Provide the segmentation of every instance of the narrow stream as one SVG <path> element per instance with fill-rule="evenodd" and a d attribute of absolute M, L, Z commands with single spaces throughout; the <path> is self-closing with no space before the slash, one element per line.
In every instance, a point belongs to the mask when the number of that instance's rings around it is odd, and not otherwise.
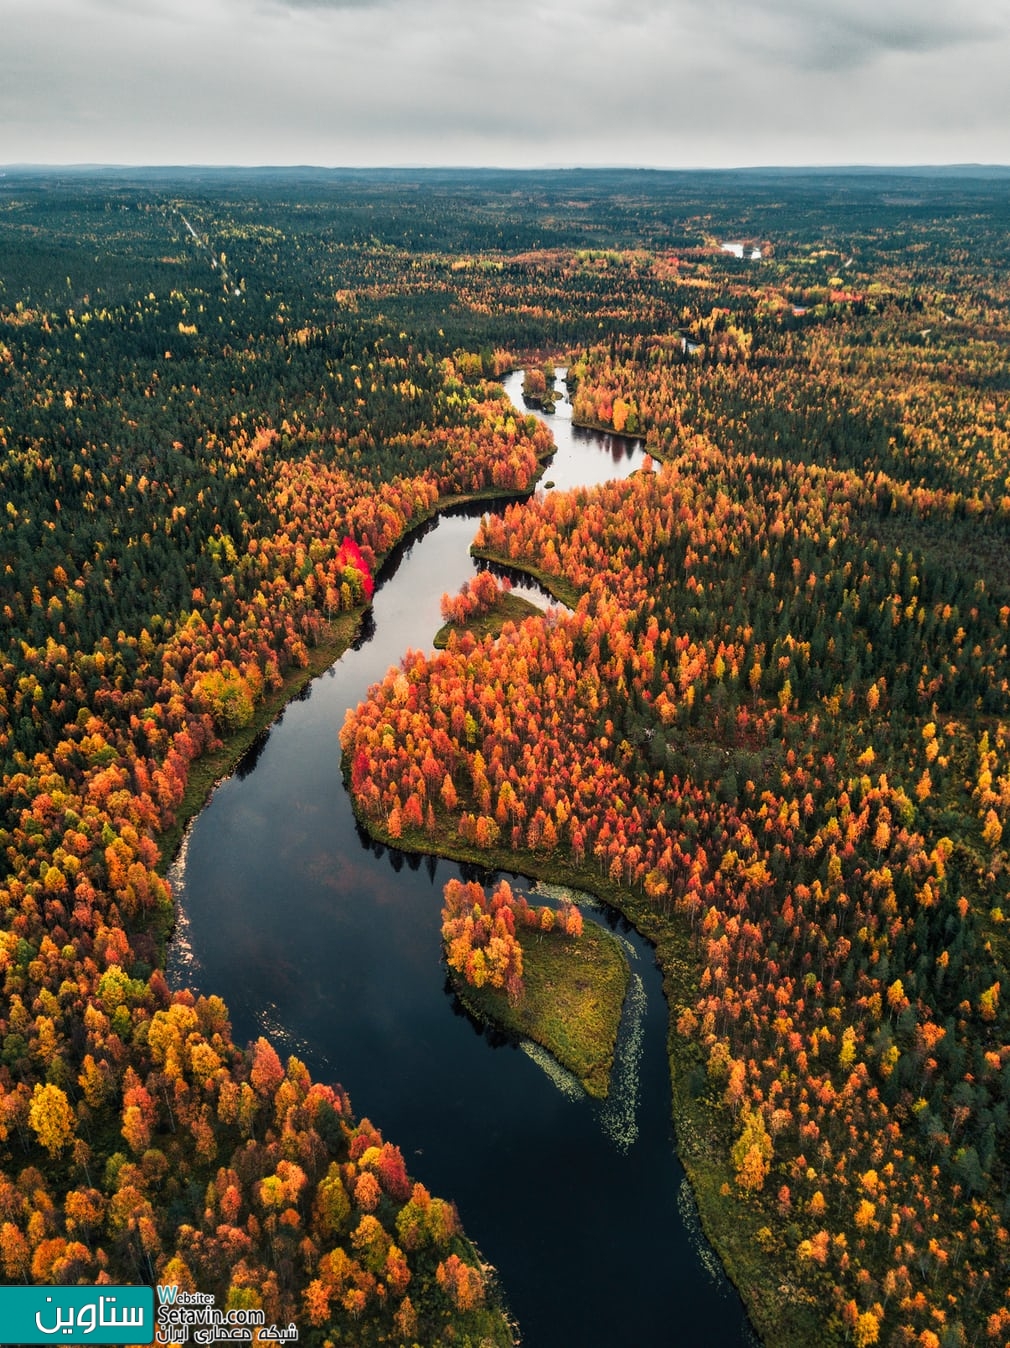
<path fill-rule="evenodd" d="M 456 1201 L 467 1233 L 496 1268 L 526 1348 L 728 1348 L 755 1343 L 740 1302 L 700 1237 L 673 1140 L 665 1043 L 667 1012 L 651 948 L 615 914 L 585 913 L 616 928 L 626 941 L 634 978 L 625 1013 L 611 1100 L 594 1103 L 540 1050 L 500 1042 L 471 1023 L 447 988 L 439 938 L 442 887 L 462 870 L 453 862 L 410 856 L 371 842 L 358 828 L 341 778 L 338 733 L 345 714 L 408 648 L 428 651 L 440 623 L 440 597 L 475 574 L 468 550 L 484 505 L 449 511 L 406 543 L 381 572 L 369 626 L 358 643 L 290 705 L 196 818 L 171 876 L 181 918 L 169 955 L 168 982 L 226 999 L 238 1043 L 267 1033 L 281 1053 L 296 1052 L 318 1078 L 341 1081 L 358 1115 L 367 1115 L 404 1153 L 410 1172 L 434 1193 Z M 565 402 L 550 420 L 559 448 L 544 477 L 561 489 L 627 476 L 642 464 L 643 449 L 625 438 L 574 428 Z M 505 381 L 510 396 L 521 407 L 521 373 Z M 516 590 L 543 605 L 535 586 Z"/>

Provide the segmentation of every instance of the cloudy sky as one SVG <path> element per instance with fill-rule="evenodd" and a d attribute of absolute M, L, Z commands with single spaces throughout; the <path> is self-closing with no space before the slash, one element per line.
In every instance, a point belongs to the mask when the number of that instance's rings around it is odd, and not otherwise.
<path fill-rule="evenodd" d="M 1010 162 L 1010 0 L 554 0 L 217 0 L 0 0 L 0 164 L 31 163 L 414 165 L 454 164 L 519 166 L 624 164 L 681 167 L 787 164 Z"/>

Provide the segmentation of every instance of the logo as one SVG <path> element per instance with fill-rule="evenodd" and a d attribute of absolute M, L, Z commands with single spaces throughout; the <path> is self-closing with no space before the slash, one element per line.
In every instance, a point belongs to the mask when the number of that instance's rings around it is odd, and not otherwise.
<path fill-rule="evenodd" d="M 152 1344 L 155 1332 L 154 1289 L 148 1286 L 108 1286 L 90 1287 L 49 1286 L 33 1287 L 0 1287 L 0 1344 Z"/>

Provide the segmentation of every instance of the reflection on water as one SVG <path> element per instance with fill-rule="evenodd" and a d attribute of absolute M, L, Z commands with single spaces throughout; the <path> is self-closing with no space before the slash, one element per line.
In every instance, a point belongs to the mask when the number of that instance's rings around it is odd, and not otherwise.
<path fill-rule="evenodd" d="M 525 598 L 541 607 L 561 604 L 546 587 L 517 568 L 480 558 L 474 560 L 478 570 L 486 570 L 500 579 L 508 579 L 512 585 L 512 593 L 520 597 Z"/>
<path fill-rule="evenodd" d="M 641 443 L 621 436 L 572 425 L 571 433 L 574 443 L 587 446 L 602 455 L 609 455 L 612 464 L 620 469 L 641 459 L 642 451 Z M 626 472 L 617 472 L 614 476 L 625 477 Z"/>
<path fill-rule="evenodd" d="M 274 722 L 272 727 L 266 727 L 258 733 L 250 745 L 240 758 L 234 769 L 235 775 L 240 779 L 246 778 L 255 770 L 269 737 L 272 728 L 280 725 L 283 719 L 283 709 Z"/>
<path fill-rule="evenodd" d="M 358 632 L 351 646 L 351 650 L 358 651 L 372 640 L 376 633 L 377 629 L 373 614 L 370 609 L 364 615 L 360 623 Z"/>

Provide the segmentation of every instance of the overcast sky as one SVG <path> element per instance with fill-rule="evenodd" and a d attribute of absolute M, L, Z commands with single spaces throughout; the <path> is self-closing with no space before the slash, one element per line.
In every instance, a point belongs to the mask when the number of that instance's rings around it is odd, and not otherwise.
<path fill-rule="evenodd" d="M 1010 0 L 557 0 L 553 5 L 523 0 L 104 0 L 0 0 L 0 163 L 423 165 L 454 164 L 520 166 L 625 164 L 682 167 L 796 164 L 1010 163 Z"/>

